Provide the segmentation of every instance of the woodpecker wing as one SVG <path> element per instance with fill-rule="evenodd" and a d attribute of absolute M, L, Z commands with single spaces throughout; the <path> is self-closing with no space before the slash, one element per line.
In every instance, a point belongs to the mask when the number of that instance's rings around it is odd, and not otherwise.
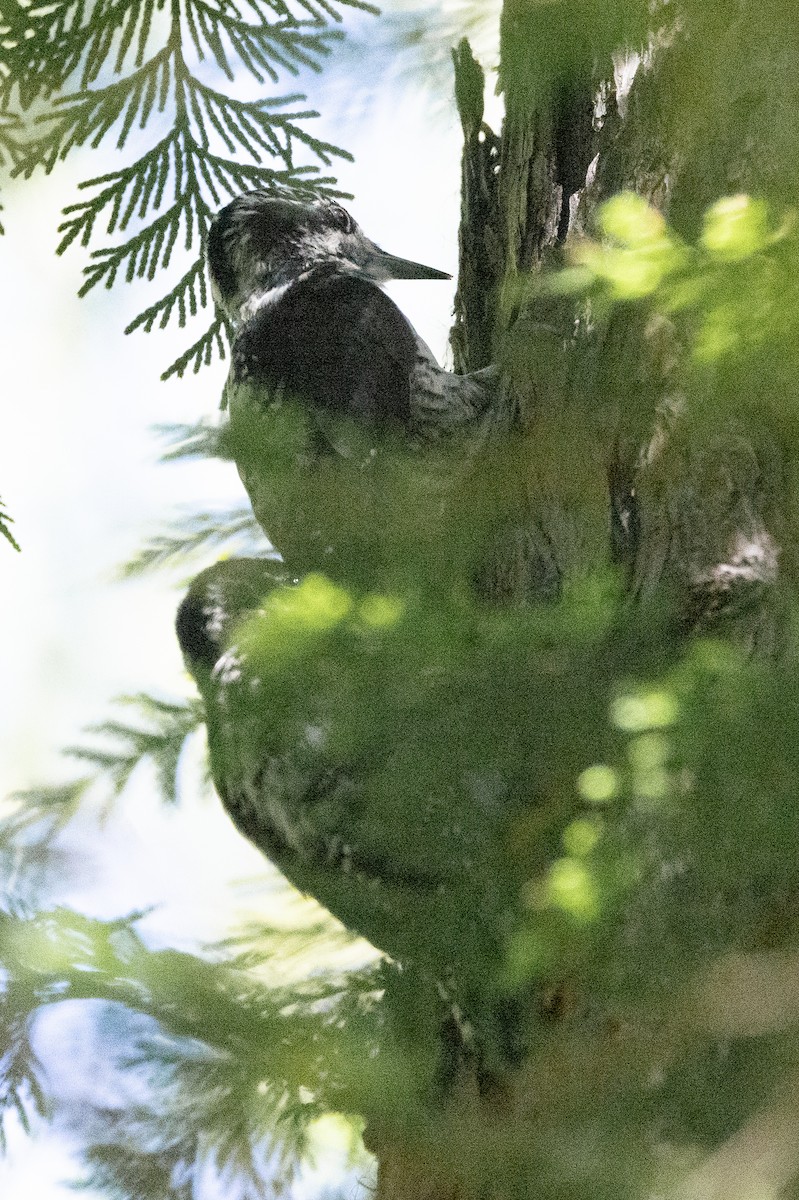
<path fill-rule="evenodd" d="M 417 345 L 414 331 L 395 304 L 373 283 L 353 275 L 343 274 L 326 263 L 288 287 L 276 301 L 261 308 L 237 336 L 233 359 L 233 385 L 239 380 L 262 386 L 265 404 L 277 389 L 304 404 L 361 420 L 404 426 L 410 420 L 412 376 L 417 363 Z"/>
<path fill-rule="evenodd" d="M 488 406 L 496 385 L 491 371 L 472 376 L 455 376 L 443 371 L 397 306 L 372 282 L 327 261 L 267 295 L 236 337 L 227 392 L 235 445 L 233 453 L 258 520 L 272 542 L 296 572 L 333 565 L 339 555 L 357 545 L 360 558 L 367 545 L 378 551 L 386 513 L 376 452 L 383 437 L 394 432 L 406 443 L 423 446 L 463 433 L 465 442 L 453 459 L 456 472 L 432 471 L 427 505 L 433 521 L 449 489 L 483 443 L 490 424 Z M 348 460 L 355 468 L 336 480 L 336 464 Z M 291 415 L 285 411 L 284 400 L 295 400 Z"/>
<path fill-rule="evenodd" d="M 331 497 L 323 493 L 335 458 L 369 466 L 378 436 L 393 430 L 402 435 L 410 425 L 413 381 L 420 354 L 414 331 L 395 304 L 373 283 L 323 263 L 283 289 L 258 309 L 236 336 L 227 391 L 234 445 L 232 450 L 259 523 L 293 569 L 300 572 L 329 563 L 346 536 L 346 521 L 342 529 L 342 501 L 351 520 L 372 512 L 376 499 L 371 471 L 348 473 L 352 496 L 336 498 L 336 479 L 330 478 Z M 287 411 L 284 400 L 296 402 Z M 375 511 L 374 529 L 381 527 Z"/>

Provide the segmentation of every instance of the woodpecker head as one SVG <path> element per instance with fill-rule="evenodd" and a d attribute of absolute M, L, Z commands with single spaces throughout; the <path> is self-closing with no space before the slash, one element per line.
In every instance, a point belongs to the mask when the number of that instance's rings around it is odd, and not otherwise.
<path fill-rule="evenodd" d="M 377 282 L 395 279 L 449 279 L 449 274 L 386 253 L 364 235 L 349 213 L 337 203 L 325 200 L 310 202 L 277 198 L 256 190 L 236 198 L 216 215 L 210 227 L 207 252 L 212 289 L 217 300 L 233 321 L 244 321 L 270 291 L 279 293 L 307 270 L 322 263 L 333 262 L 343 271 Z"/>
<path fill-rule="evenodd" d="M 290 575 L 276 561 L 263 558 L 231 558 L 217 563 L 199 574 L 193 581 L 177 612 L 176 629 L 178 639 L 187 667 L 198 681 L 209 678 L 215 666 L 225 651 L 237 624 L 245 617 L 257 611 L 271 592 L 292 582 Z"/>

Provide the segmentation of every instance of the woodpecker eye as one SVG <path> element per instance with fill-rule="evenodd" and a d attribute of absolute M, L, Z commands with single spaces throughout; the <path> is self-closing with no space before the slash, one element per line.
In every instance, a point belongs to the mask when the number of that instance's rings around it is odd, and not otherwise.
<path fill-rule="evenodd" d="M 353 232 L 355 228 L 355 222 L 347 211 L 342 207 L 335 203 L 330 203 L 329 208 L 329 215 L 333 224 L 343 232 L 348 234 Z"/>

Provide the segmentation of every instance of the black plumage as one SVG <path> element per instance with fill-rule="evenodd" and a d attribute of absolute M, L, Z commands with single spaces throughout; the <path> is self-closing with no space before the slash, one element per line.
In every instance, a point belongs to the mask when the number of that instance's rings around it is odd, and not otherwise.
<path fill-rule="evenodd" d="M 265 397 L 283 393 L 302 400 L 307 406 L 370 422 L 379 430 L 388 427 L 407 428 L 411 420 L 411 391 L 417 364 L 417 342 L 409 324 L 392 300 L 372 282 L 339 271 L 334 263 L 325 263 L 309 271 L 287 290 L 278 303 L 263 306 L 243 327 L 234 345 L 232 380 L 261 387 Z"/>
<path fill-rule="evenodd" d="M 350 556 L 363 531 L 353 536 L 341 509 L 374 516 L 376 533 L 380 533 L 376 459 L 386 438 L 415 452 L 462 433 L 465 450 L 455 458 L 468 464 L 474 448 L 481 445 L 491 417 L 489 403 L 496 391 L 493 368 L 464 377 L 445 372 L 394 302 L 378 286 L 389 278 L 446 279 L 445 273 L 387 254 L 369 240 L 345 210 L 330 201 L 306 203 L 251 193 L 236 199 L 215 217 L 206 249 L 213 290 L 235 328 L 231 369 L 226 389 L 232 451 L 258 520 L 272 542 L 297 572 L 331 568 L 337 558 Z M 344 465 L 347 476 L 338 490 L 324 477 L 323 463 Z"/>

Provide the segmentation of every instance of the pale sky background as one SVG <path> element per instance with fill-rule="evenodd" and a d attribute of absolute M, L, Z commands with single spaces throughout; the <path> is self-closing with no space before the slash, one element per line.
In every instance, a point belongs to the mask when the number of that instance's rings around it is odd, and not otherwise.
<path fill-rule="evenodd" d="M 122 584 L 114 580 L 115 568 L 177 511 L 244 499 L 233 464 L 157 465 L 159 446 L 149 427 L 216 414 L 227 367 L 219 363 L 183 380 L 159 381 L 160 372 L 192 339 L 185 329 L 124 336 L 123 327 L 144 306 L 140 289 L 122 286 L 76 299 L 87 251 L 75 246 L 59 259 L 54 255 L 61 206 L 75 200 L 75 183 L 117 166 L 111 153 L 78 154 L 46 180 L 41 176 L 3 189 L 5 237 L 0 240 L 0 327 L 5 333 L 3 435 L 0 445 L 0 493 L 12 516 L 22 555 L 0 542 L 4 627 L 0 713 L 0 798 L 19 788 L 64 780 L 75 768 L 57 756 L 60 748 L 79 739 L 82 727 L 111 715 L 111 698 L 126 691 L 185 696 L 190 689 L 174 636 L 172 619 L 181 594 L 178 579 L 159 576 Z M 162 811 L 144 774 L 100 830 L 88 819 L 65 839 L 73 853 L 69 872 L 54 884 L 52 899 L 104 918 L 157 904 L 142 928 L 153 943 L 192 948 L 222 935 L 242 918 L 264 913 L 271 886 L 262 857 L 238 837 L 214 796 L 204 802 L 187 797 L 179 811 Z M 351 150 L 356 161 L 335 166 L 341 187 L 356 194 L 348 206 L 369 236 L 387 251 L 456 272 L 460 134 L 454 106 L 434 100 L 419 83 L 397 84 L 383 64 L 347 59 L 361 85 L 357 98 L 347 91 L 346 78 L 304 77 L 300 85 L 323 114 L 313 130 Z M 10 1154 L 0 1165 L 0 1195 L 5 1200 L 59 1200 L 76 1195 L 61 1185 L 75 1173 L 64 1141 L 46 1134 L 33 1145 L 13 1129 Z M 390 293 L 438 355 L 445 355 L 454 283 L 391 284 Z M 335 1154 L 295 1195 L 312 1197 L 342 1176 Z M 80 1039 L 82 1030 L 50 1020 L 44 1043 Z M 87 1087 L 79 1075 L 57 1081 L 65 1092 Z"/>

